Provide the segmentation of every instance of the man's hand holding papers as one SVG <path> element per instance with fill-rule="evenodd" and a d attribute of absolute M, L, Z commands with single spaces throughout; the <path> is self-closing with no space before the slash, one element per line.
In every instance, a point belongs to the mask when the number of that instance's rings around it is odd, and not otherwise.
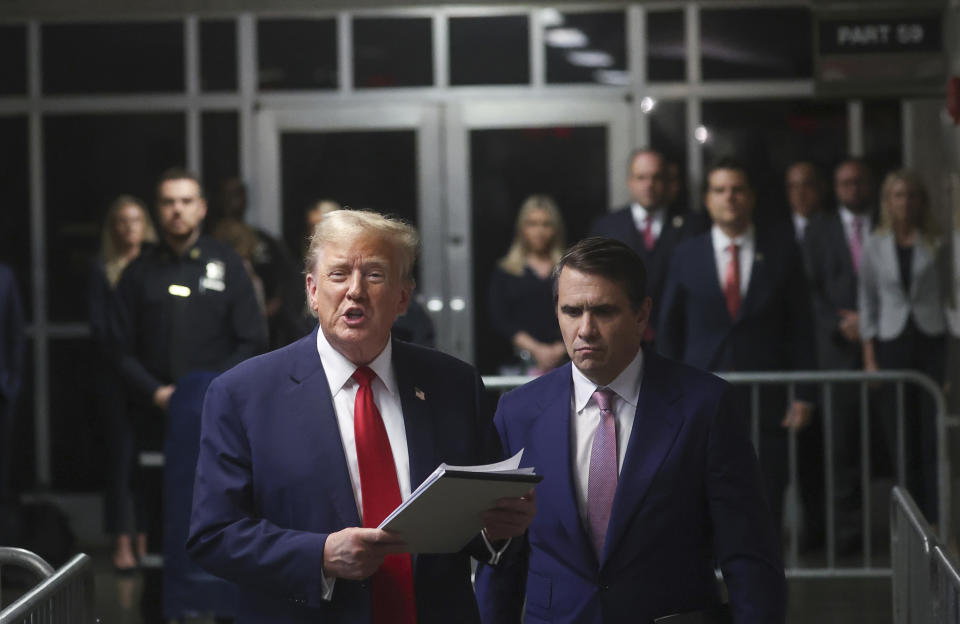
<path fill-rule="evenodd" d="M 379 527 L 395 535 L 404 541 L 409 552 L 428 553 L 456 552 L 462 548 L 483 529 L 489 542 L 496 542 L 522 535 L 529 526 L 536 512 L 536 498 L 532 486 L 543 479 L 531 468 L 519 468 L 522 450 L 513 457 L 500 463 L 477 466 L 456 466 L 441 464 Z"/>

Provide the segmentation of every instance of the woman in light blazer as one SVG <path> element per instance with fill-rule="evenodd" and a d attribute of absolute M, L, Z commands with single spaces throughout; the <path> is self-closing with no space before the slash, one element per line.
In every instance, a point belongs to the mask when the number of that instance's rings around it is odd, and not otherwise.
<path fill-rule="evenodd" d="M 945 376 L 946 330 L 944 298 L 947 269 L 946 246 L 937 231 L 923 182 L 916 172 L 903 169 L 888 174 L 882 186 L 880 224 L 864 245 L 859 268 L 859 311 L 865 370 L 892 369 L 910 369 L 925 373 L 942 385 Z M 912 384 L 905 384 L 904 389 L 906 485 L 929 521 L 937 521 L 936 469 L 937 465 L 935 411 L 928 394 Z M 892 463 L 896 467 L 897 455 L 894 387 L 883 388 L 880 405 Z"/>

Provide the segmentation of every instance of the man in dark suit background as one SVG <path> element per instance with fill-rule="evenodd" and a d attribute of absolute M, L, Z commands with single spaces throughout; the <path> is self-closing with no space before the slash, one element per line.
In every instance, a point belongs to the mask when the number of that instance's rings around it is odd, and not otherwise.
<path fill-rule="evenodd" d="M 821 174 L 815 165 L 808 161 L 798 161 L 791 164 L 787 169 L 785 175 L 785 190 L 795 237 L 798 244 L 802 244 L 811 219 L 822 210 L 823 205 L 824 185 Z"/>
<path fill-rule="evenodd" d="M 672 179 L 668 174 L 668 164 L 663 155 L 655 150 L 645 148 L 635 150 L 629 159 L 627 183 L 632 200 L 631 204 L 597 219 L 591 229 L 593 235 L 606 236 L 622 241 L 641 257 L 647 269 L 648 281 L 648 292 L 654 303 L 653 315 L 644 340 L 648 345 L 653 342 L 657 318 L 657 310 L 663 290 L 670 261 L 676 247 L 680 242 L 698 230 L 697 225 L 700 221 L 691 215 L 675 202 L 679 189 L 679 178 Z"/>
<path fill-rule="evenodd" d="M 863 366 L 858 311 L 858 280 L 860 252 L 873 226 L 873 186 L 871 172 L 861 159 L 849 158 L 838 164 L 834 174 L 834 189 L 838 205 L 835 211 L 824 212 L 810 222 L 804 246 L 814 305 L 818 362 L 820 368 L 828 370 L 861 370 Z M 837 523 L 836 547 L 841 554 L 858 549 L 861 523 L 860 444 L 860 393 L 857 385 L 841 384 L 833 388 L 833 407 L 832 424 L 835 485 L 834 494 Z"/>
<path fill-rule="evenodd" d="M 800 249 L 784 227 L 760 231 L 753 226 L 754 195 L 745 166 L 732 159 L 722 159 L 708 170 L 704 201 L 713 222 L 711 230 L 679 244 L 670 267 L 660 314 L 658 348 L 664 354 L 706 371 L 772 371 L 811 370 L 815 363 L 811 305 Z M 789 403 L 784 388 L 761 388 L 759 423 L 760 436 L 758 452 L 771 507 L 780 528 L 783 494 L 788 478 L 788 428 L 802 429 L 810 422 L 812 407 L 809 394 L 800 388 L 803 399 Z M 749 405 L 745 386 L 742 400 Z"/>
<path fill-rule="evenodd" d="M 717 377 L 664 358 L 641 346 L 651 307 L 642 260 L 621 242 L 599 237 L 583 240 L 568 251 L 555 270 L 555 305 L 561 331 L 571 362 L 502 397 L 495 420 L 508 454 L 525 448 L 523 461 L 545 476 L 537 492 L 539 511 L 524 540 L 515 540 L 499 567 L 481 566 L 477 574 L 477 595 L 485 624 L 518 622 L 525 602 L 524 622 L 604 623 L 623 622 L 650 624 L 655 618 L 698 611 L 702 622 L 724 621 L 714 567 L 722 570 L 735 623 L 776 623 L 784 620 L 785 585 L 779 545 L 766 502 L 743 415 L 733 404 L 731 387 Z"/>
<path fill-rule="evenodd" d="M 470 578 L 470 556 L 494 562 L 515 537 L 523 534 L 535 511 L 533 497 L 500 500 L 499 508 L 486 512 L 484 532 L 457 554 L 410 556 L 396 537 L 375 527 L 442 462 L 460 465 L 486 463 L 501 458 L 501 449 L 487 411 L 483 407 L 484 389 L 475 368 L 444 354 L 391 339 L 390 327 L 410 302 L 418 237 L 412 227 L 371 212 L 343 210 L 327 215 L 316 228 L 307 253 L 306 289 L 310 308 L 319 316 L 319 327 L 296 343 L 241 364 L 214 381 L 206 394 L 188 551 L 207 570 L 241 586 L 238 622 L 400 624 L 480 621 Z"/>

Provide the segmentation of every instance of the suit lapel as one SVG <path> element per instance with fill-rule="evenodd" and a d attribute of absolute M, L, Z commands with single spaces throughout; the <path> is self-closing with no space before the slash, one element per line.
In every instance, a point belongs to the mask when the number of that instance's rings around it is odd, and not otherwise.
<path fill-rule="evenodd" d="M 853 265 L 852 254 L 847 236 L 839 213 L 830 216 L 830 230 L 834 240 L 833 247 L 841 256 L 846 275 L 855 275 L 855 270 Z"/>
<path fill-rule="evenodd" d="M 606 563 L 622 538 L 641 505 L 661 465 L 672 447 L 679 429 L 680 419 L 672 415 L 670 406 L 679 396 L 679 392 L 662 373 L 667 363 L 650 351 L 644 351 L 644 369 L 637 409 L 616 492 L 601 565 Z"/>
<path fill-rule="evenodd" d="M 710 307 L 716 310 L 717 315 L 722 315 L 723 318 L 730 319 L 722 284 L 719 280 L 719 276 L 711 233 L 708 231 L 700 236 L 700 244 L 695 247 L 697 256 L 692 259 L 692 266 L 703 267 L 703 271 L 696 271 L 695 275 L 702 280 L 701 287 L 703 292 L 708 294 Z"/>
<path fill-rule="evenodd" d="M 766 244 L 766 237 L 755 233 L 754 254 L 751 269 L 750 279 L 745 296 L 738 312 L 737 319 L 742 318 L 747 310 L 756 304 L 759 293 L 767 291 L 768 269 L 769 263 L 768 259 L 769 251 Z"/>
<path fill-rule="evenodd" d="M 909 297 L 912 301 L 916 298 L 921 275 L 926 271 L 933 259 L 930 248 L 922 238 L 922 235 L 918 232 L 916 235 L 916 240 L 913 247 L 913 253 L 911 273 L 911 287 Z"/>
<path fill-rule="evenodd" d="M 393 367 L 397 382 L 397 387 L 402 408 L 410 466 L 410 478 L 411 488 L 415 490 L 433 471 L 440 462 L 436 450 L 435 437 L 429 400 L 432 393 L 425 383 L 429 380 L 417 378 L 421 372 L 412 364 L 403 344 L 393 341 Z"/>
<path fill-rule="evenodd" d="M 544 451 L 536 455 L 538 473 L 543 474 L 545 479 L 537 486 L 539 500 L 553 508 L 549 511 L 544 510 L 539 513 L 550 514 L 557 518 L 568 537 L 571 549 L 570 555 L 580 554 L 581 560 L 596 563 L 596 558 L 581 519 L 577 504 L 573 478 L 570 431 L 572 380 L 569 362 L 556 376 L 557 383 L 545 392 L 535 427 L 536 435 L 532 437 Z"/>
<path fill-rule="evenodd" d="M 292 418 L 300 419 L 293 432 L 308 439 L 308 447 L 316 449 L 314 457 L 319 497 L 325 497 L 331 500 L 343 526 L 362 526 L 353 493 L 337 419 L 327 379 L 316 346 L 316 329 L 310 335 L 300 340 L 297 345 L 290 375 L 292 403 L 290 413 Z"/>

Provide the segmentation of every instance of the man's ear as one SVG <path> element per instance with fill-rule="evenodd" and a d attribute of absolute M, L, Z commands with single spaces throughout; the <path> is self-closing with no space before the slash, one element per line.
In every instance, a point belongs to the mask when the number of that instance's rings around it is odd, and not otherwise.
<path fill-rule="evenodd" d="M 318 284 L 312 272 L 307 272 L 305 279 L 305 287 L 308 306 L 314 316 L 316 316 L 317 290 Z"/>

